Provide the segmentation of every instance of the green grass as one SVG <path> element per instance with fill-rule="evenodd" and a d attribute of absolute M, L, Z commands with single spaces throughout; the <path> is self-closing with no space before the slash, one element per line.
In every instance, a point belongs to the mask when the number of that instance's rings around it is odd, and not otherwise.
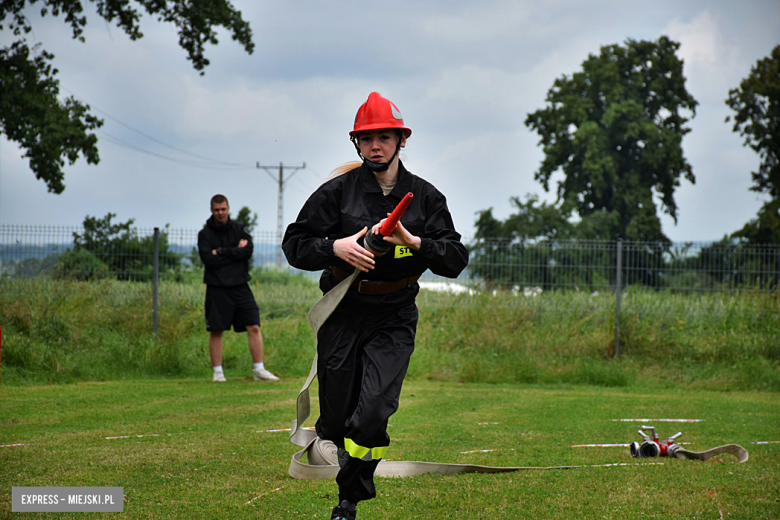
<path fill-rule="evenodd" d="M 774 294 L 725 294 L 685 295 L 629 288 L 623 296 L 621 316 L 620 355 L 615 359 L 615 295 L 593 295 L 576 292 L 549 292 L 534 298 L 517 297 L 509 293 L 452 296 L 424 292 L 418 300 L 421 316 L 418 332 L 418 353 L 422 359 L 410 372 L 416 377 L 473 382 L 580 383 L 621 387 L 649 383 L 673 386 L 682 385 L 715 389 L 780 391 L 780 307 Z"/>
<path fill-rule="evenodd" d="M 780 391 L 780 303 L 777 292 L 685 294 L 628 288 L 622 298 L 620 356 L 615 358 L 615 295 L 578 292 L 547 292 L 532 299 L 507 292 L 472 295 L 454 295 L 422 291 L 418 299 L 420 315 L 416 345 L 416 360 L 408 374 L 412 379 L 486 383 L 583 384 L 625 388 L 639 384 L 724 390 Z M 4 279 L 0 281 L 0 324 L 3 328 L 3 383 L 11 385 L 148 378 L 203 377 L 210 371 L 202 307 L 205 288 L 201 283 L 162 283 L 157 335 L 152 335 L 151 285 L 107 280 L 89 282 Z M 258 275 L 251 286 L 260 304 L 267 365 L 284 376 L 302 376 L 308 372 L 315 341 L 304 316 L 320 295 L 317 285 L 302 278 L 276 275 Z M 226 333 L 223 366 L 228 370 L 248 374 L 251 365 L 245 335 Z"/>
<path fill-rule="evenodd" d="M 572 470 L 533 470 L 495 475 L 425 476 L 401 479 L 377 479 L 378 499 L 360 505 L 360 519 L 523 518 L 774 519 L 780 517 L 780 444 L 750 444 L 757 441 L 779 440 L 780 404 L 777 393 L 735 392 L 644 387 L 619 388 L 553 384 L 466 384 L 419 380 L 406 382 L 399 411 L 391 418 L 389 431 L 393 440 L 387 458 L 507 466 L 586 465 Z M 286 474 L 290 458 L 298 448 L 288 443 L 287 434 L 262 431 L 289 427 L 301 378 L 285 378 L 279 383 L 256 383 L 238 374 L 218 386 L 204 377 L 0 387 L 0 445 L 24 444 L 0 449 L 0 518 L 116 518 L 114 513 L 10 513 L 12 486 L 123 486 L 126 497 L 122 518 L 154 519 L 171 518 L 328 518 L 338 490 L 334 482 L 295 481 Z M 692 442 L 688 449 L 701 450 L 729 443 L 740 444 L 750 452 L 750 461 L 740 465 L 729 455 L 703 462 L 672 459 L 632 460 L 626 448 L 570 448 L 570 444 L 627 443 L 638 439 L 639 423 L 613 422 L 622 418 L 697 418 L 699 423 L 654 423 L 662 438 L 682 430 L 681 442 Z"/>
<path fill-rule="evenodd" d="M 525 466 L 585 465 L 573 470 L 536 470 L 496 475 L 427 476 L 404 479 L 378 479 L 379 499 L 360 505 L 360 518 L 615 518 L 780 518 L 780 444 L 750 444 L 780 440 L 780 308 L 776 293 L 682 295 L 629 288 L 623 296 L 619 358 L 614 358 L 615 295 L 552 291 L 531 299 L 504 292 L 471 296 L 421 292 L 417 341 L 399 412 L 391 418 L 389 459 Z M 0 325 L 3 329 L 0 434 L 0 446 L 0 518 L 10 518 L 12 486 L 124 486 L 125 518 L 328 518 L 338 490 L 333 482 L 295 481 L 286 475 L 290 458 L 296 450 L 284 433 L 257 433 L 290 426 L 296 396 L 314 352 L 314 339 L 304 315 L 320 295 L 316 285 L 301 279 L 259 274 L 252 286 L 261 308 L 267 365 L 284 379 L 279 383 L 253 383 L 245 335 L 226 333 L 223 361 L 229 383 L 212 385 L 202 311 L 204 288 L 200 283 L 162 283 L 157 335 L 152 335 L 151 287 L 147 284 L 110 281 L 0 280 Z M 637 442 L 640 423 L 613 422 L 618 418 L 700 418 L 704 423 L 654 423 L 663 438 L 680 430 L 695 451 L 734 442 L 750 450 L 750 461 L 738 465 L 728 455 L 708 462 L 661 459 L 661 465 L 631 459 L 627 448 L 569 448 L 570 444 Z M 24 517 L 110 517 L 114 514 L 28 514 Z"/>

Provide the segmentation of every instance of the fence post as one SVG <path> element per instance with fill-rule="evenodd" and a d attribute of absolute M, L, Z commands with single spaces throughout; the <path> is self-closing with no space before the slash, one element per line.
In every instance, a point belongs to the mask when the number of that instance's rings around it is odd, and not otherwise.
<path fill-rule="evenodd" d="M 620 313 L 621 291 L 622 259 L 622 239 L 618 239 L 617 244 L 617 260 L 616 293 L 616 316 L 615 339 L 615 347 L 614 356 L 619 357 L 619 346 L 620 342 L 619 338 L 620 324 Z"/>
<path fill-rule="evenodd" d="M 159 227 L 154 227 L 154 236 L 153 241 L 154 245 L 153 252 L 153 318 L 152 331 L 155 336 L 157 332 L 158 310 L 159 269 Z"/>

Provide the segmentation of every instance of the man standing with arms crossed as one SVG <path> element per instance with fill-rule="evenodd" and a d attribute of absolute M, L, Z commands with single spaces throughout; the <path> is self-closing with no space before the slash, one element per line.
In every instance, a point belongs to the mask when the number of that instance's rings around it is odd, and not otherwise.
<path fill-rule="evenodd" d="M 217 194 L 211 200 L 210 207 L 212 215 L 198 235 L 198 253 L 204 265 L 204 282 L 207 286 L 205 301 L 206 327 L 209 332 L 209 350 L 214 372 L 213 382 L 226 382 L 222 366 L 222 333 L 232 327 L 236 333 L 247 331 L 249 348 L 254 364 L 254 380 L 278 381 L 277 377 L 265 368 L 263 362 L 263 343 L 260 327 L 259 309 L 249 286 L 249 264 L 253 251 L 252 239 L 242 223 L 232 221 L 229 216 L 229 205 L 226 196 Z"/>

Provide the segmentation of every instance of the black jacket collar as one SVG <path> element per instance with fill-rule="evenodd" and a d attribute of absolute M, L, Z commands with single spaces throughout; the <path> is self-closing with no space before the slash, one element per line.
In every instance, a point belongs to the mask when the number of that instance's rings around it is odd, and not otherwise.
<path fill-rule="evenodd" d="M 400 201 L 410 190 L 412 182 L 411 173 L 407 170 L 399 158 L 398 165 L 398 178 L 396 184 L 391 192 L 388 196 L 393 196 Z M 363 191 L 367 193 L 376 193 L 383 194 L 382 189 L 377 180 L 373 172 L 364 165 L 361 165 L 358 170 L 358 175 L 362 185 Z"/>
<path fill-rule="evenodd" d="M 233 221 L 231 220 L 229 216 L 227 222 L 223 225 L 218 225 L 213 215 L 207 219 L 206 223 L 206 227 L 208 227 L 216 230 L 225 229 L 229 229 Z"/>

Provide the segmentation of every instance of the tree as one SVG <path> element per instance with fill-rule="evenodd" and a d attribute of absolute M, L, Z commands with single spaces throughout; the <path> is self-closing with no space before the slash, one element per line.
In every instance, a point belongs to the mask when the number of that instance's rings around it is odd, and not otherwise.
<path fill-rule="evenodd" d="M 153 265 L 154 235 L 139 237 L 137 229 L 132 227 L 135 219 L 130 219 L 124 223 L 113 223 L 112 219 L 117 216 L 110 212 L 102 218 L 86 216 L 83 224 L 84 230 L 83 234 L 73 233 L 74 241 L 74 258 L 82 262 L 86 256 L 82 252 L 87 252 L 103 263 L 109 272 L 113 273 L 119 280 L 131 280 L 146 279 L 151 276 Z M 168 235 L 164 230 L 159 236 L 158 253 L 160 273 L 176 268 L 180 262 L 180 256 L 169 250 Z M 62 271 L 69 271 L 66 267 Z"/>
<path fill-rule="evenodd" d="M 513 196 L 509 201 L 518 210 L 502 222 L 492 215 L 492 208 L 477 213 L 475 241 L 469 245 L 471 276 L 489 284 L 540 286 L 544 288 L 565 287 L 590 287 L 599 280 L 603 283 L 613 283 L 605 278 L 602 265 L 615 265 L 616 251 L 609 247 L 590 247 L 586 242 L 610 240 L 612 231 L 616 228 L 616 214 L 602 210 L 594 212 L 576 223 L 567 204 L 540 204 L 537 195 L 527 194 L 525 203 Z M 643 263 L 660 258 L 666 249 L 665 245 L 651 244 L 645 246 L 645 251 L 654 254 L 638 255 L 624 261 L 627 269 L 623 279 L 628 283 L 640 283 L 654 286 L 657 282 Z"/>
<path fill-rule="evenodd" d="M 761 244 L 780 243 L 780 162 L 780 44 L 774 48 L 769 56 L 758 61 L 752 68 L 747 78 L 743 79 L 738 88 L 730 90 L 726 104 L 735 112 L 733 130 L 745 138 L 744 145 L 748 146 L 758 153 L 761 161 L 757 172 L 752 172 L 753 185 L 750 190 L 768 194 L 771 198 L 760 210 L 757 218 L 749 222 L 732 236 L 745 239 L 750 243 Z M 726 122 L 730 122 L 731 116 L 727 116 Z"/>
<path fill-rule="evenodd" d="M 478 212 L 475 238 L 507 238 L 524 242 L 542 239 L 552 240 L 569 238 L 572 232 L 573 226 L 568 220 L 570 212 L 553 204 L 543 202 L 537 206 L 539 202 L 538 196 L 534 194 L 526 194 L 526 202 L 521 201 L 518 197 L 511 197 L 510 202 L 517 210 L 506 221 L 502 222 L 495 219 L 492 214 L 492 208 Z"/>
<path fill-rule="evenodd" d="M 732 234 L 733 238 L 743 239 L 750 244 L 780 244 L 780 197 L 767 202 L 760 208 L 756 218 L 752 219 L 739 230 Z"/>
<path fill-rule="evenodd" d="M 251 234 L 256 226 L 258 221 L 258 217 L 257 213 L 252 214 L 250 208 L 244 205 L 239 211 L 237 217 L 236 215 L 235 221 L 239 222 L 245 225 L 247 231 Z"/>
<path fill-rule="evenodd" d="M 106 265 L 92 253 L 84 249 L 71 249 L 59 255 L 56 270 L 56 278 L 62 278 L 84 280 L 89 280 L 103 278 L 110 274 Z"/>
<path fill-rule="evenodd" d="M 26 151 L 24 156 L 30 158 L 30 167 L 38 180 L 44 180 L 50 192 L 61 193 L 64 189 L 62 168 L 66 157 L 72 165 L 81 153 L 90 164 L 98 164 L 97 136 L 87 131 L 102 127 L 102 121 L 88 113 L 89 107 L 71 97 L 62 101 L 58 100 L 59 87 L 55 77 L 56 71 L 47 61 L 54 57 L 43 50 L 41 54 L 31 56 L 31 51 L 24 42 L 17 41 L 9 47 L 0 50 L 0 125 L 0 129 L 10 140 L 18 143 Z"/>
<path fill-rule="evenodd" d="M 25 8 L 41 2 L 41 15 L 64 16 L 72 31 L 74 39 L 84 42 L 83 32 L 88 20 L 83 13 L 85 0 L 4 0 L 0 5 L 0 30 L 9 30 L 18 38 L 11 45 L 0 49 L 0 130 L 12 141 L 18 143 L 30 160 L 30 166 L 37 178 L 45 182 L 49 192 L 60 194 L 65 189 L 63 168 L 66 157 L 71 165 L 82 155 L 90 165 L 99 163 L 97 137 L 89 131 L 99 128 L 104 122 L 89 113 L 90 107 L 71 96 L 63 100 L 59 100 L 59 82 L 56 76 L 58 71 L 50 64 L 55 56 L 38 45 L 28 46 L 26 35 L 33 29 L 24 12 Z M 97 14 L 107 22 L 113 22 L 134 40 L 141 38 L 140 19 L 144 11 L 161 22 L 171 22 L 178 28 L 179 44 L 187 53 L 187 58 L 202 75 L 209 62 L 204 55 L 205 43 L 218 44 L 216 28 L 223 27 L 251 54 L 255 50 L 249 25 L 228 0 L 88 0 L 97 5 Z"/>
<path fill-rule="evenodd" d="M 510 198 L 510 203 L 518 210 L 502 222 L 492 215 L 492 208 L 478 212 L 474 242 L 469 246 L 471 261 L 470 273 L 472 278 L 478 278 L 489 284 L 516 284 L 529 283 L 546 285 L 550 283 L 550 275 L 548 267 L 550 255 L 548 250 L 541 248 L 534 249 L 531 254 L 535 259 L 529 260 L 529 247 L 542 243 L 569 238 L 574 226 L 568 221 L 569 213 L 554 204 L 540 203 L 537 195 L 527 193 L 525 203 L 517 197 Z"/>
<path fill-rule="evenodd" d="M 610 224 L 610 239 L 670 242 L 661 229 L 655 198 L 659 197 L 662 209 L 677 221 L 677 209 L 674 193 L 682 177 L 694 184 L 692 168 L 683 155 L 682 138 L 691 130 L 684 125 L 689 120 L 680 113 L 686 109 L 695 116 L 696 100 L 686 91 L 682 60 L 676 54 L 680 44 L 662 36 L 656 42 L 627 40 L 625 46 L 617 45 L 603 46 L 598 56 L 591 55 L 582 63 L 582 71 L 556 79 L 546 98 L 547 107 L 528 114 L 524 124 L 539 133 L 545 157 L 535 177 L 547 191 L 552 175 L 560 168 L 565 177 L 557 186 L 558 200 L 573 207 L 584 221 L 594 214 L 604 212 L 598 218 L 600 225 Z"/>

